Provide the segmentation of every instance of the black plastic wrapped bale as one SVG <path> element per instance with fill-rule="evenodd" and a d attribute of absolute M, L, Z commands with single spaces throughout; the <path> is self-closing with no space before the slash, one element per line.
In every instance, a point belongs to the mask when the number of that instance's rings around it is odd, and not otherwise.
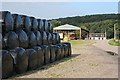
<path fill-rule="evenodd" d="M 68 56 L 71 56 L 72 52 L 71 47 L 71 43 L 67 42 L 62 42 L 62 43 L 67 45 L 68 47 Z"/>
<path fill-rule="evenodd" d="M 44 64 L 48 64 L 50 61 L 50 47 L 46 45 L 44 45 Z"/>
<path fill-rule="evenodd" d="M 47 34 L 48 38 L 48 44 L 52 44 L 52 37 L 51 33 L 48 32 Z"/>
<path fill-rule="evenodd" d="M 64 57 L 68 57 L 68 48 L 67 44 L 63 44 L 62 42 L 62 44 L 64 48 Z"/>
<path fill-rule="evenodd" d="M 37 45 L 37 42 L 35 34 L 31 31 L 30 30 L 27 34 L 28 38 L 29 47 L 33 47 Z"/>
<path fill-rule="evenodd" d="M 1 43 L 2 49 L 3 49 L 7 48 L 6 47 L 5 41 L 3 37 L 2 38 L 2 45 Z"/>
<path fill-rule="evenodd" d="M 0 51 L 2 48 L 2 44 L 3 40 L 2 35 L 0 32 Z"/>
<path fill-rule="evenodd" d="M 55 48 L 55 60 L 59 60 L 60 59 L 61 49 L 60 47 L 56 45 Z"/>
<path fill-rule="evenodd" d="M 0 33 L 2 33 L 2 20 L 0 22 Z M 2 19 L 1 17 L 2 15 L 0 13 L 0 19 Z"/>
<path fill-rule="evenodd" d="M 27 71 L 28 65 L 28 57 L 26 52 L 25 49 L 21 48 L 22 47 L 17 47 L 17 48 L 10 50 L 9 53 L 11 54 L 14 61 L 14 69 L 16 73 L 23 73 Z"/>
<path fill-rule="evenodd" d="M 41 19 L 37 19 L 38 23 L 38 30 L 40 31 L 44 31 L 44 27 L 43 20 Z"/>
<path fill-rule="evenodd" d="M 42 48 L 38 46 L 33 47 L 34 51 L 35 49 L 37 53 L 37 61 L 38 67 L 42 66 L 44 63 L 44 54 Z"/>
<path fill-rule="evenodd" d="M 49 32 L 48 23 L 46 19 L 43 19 L 43 25 L 44 31 Z"/>
<path fill-rule="evenodd" d="M 57 43 L 56 40 L 55 34 L 52 33 L 52 44 L 55 45 Z"/>
<path fill-rule="evenodd" d="M 37 32 L 34 32 L 36 36 L 37 41 L 37 45 L 42 45 L 42 36 L 40 32 L 39 31 L 35 31 Z"/>
<path fill-rule="evenodd" d="M 32 31 L 37 31 L 38 29 L 38 22 L 36 18 L 32 17 L 30 17 L 31 23 L 31 27 Z"/>
<path fill-rule="evenodd" d="M 65 54 L 63 53 L 65 53 L 63 44 L 61 43 L 57 44 L 61 47 L 61 58 L 64 58 Z"/>
<path fill-rule="evenodd" d="M 60 43 L 60 37 L 58 33 L 52 33 L 55 34 L 55 41 L 57 44 Z"/>
<path fill-rule="evenodd" d="M 14 23 L 13 18 L 10 12 L 6 11 L 2 11 L 1 14 L 2 12 L 2 30 L 3 32 L 2 33 L 4 34 L 9 31 L 12 30 L 13 30 L 13 25 Z"/>
<path fill-rule="evenodd" d="M 4 38 L 5 44 L 7 47 L 7 48 L 12 49 L 17 48 L 15 47 L 19 47 L 19 43 L 18 36 L 15 32 L 11 31 L 7 33 Z"/>
<path fill-rule="evenodd" d="M 23 25 L 22 19 L 20 15 L 16 14 L 12 14 L 14 21 L 14 30 L 16 31 L 20 29 L 22 29 Z"/>
<path fill-rule="evenodd" d="M 31 22 L 29 17 L 24 15 L 21 15 L 23 23 L 23 29 L 27 32 L 31 30 Z"/>
<path fill-rule="evenodd" d="M 36 69 L 38 64 L 37 63 L 37 52 L 33 49 L 26 49 L 26 50 L 28 57 L 28 70 L 31 70 Z"/>
<path fill-rule="evenodd" d="M 14 71 L 13 68 L 13 61 L 12 57 L 7 50 L 0 50 L 0 53 L 2 53 L 2 78 L 7 78 L 12 76 Z"/>
<path fill-rule="evenodd" d="M 56 45 L 60 47 L 61 52 L 60 55 L 60 59 L 64 58 L 64 47 L 61 43 L 57 44 Z"/>
<path fill-rule="evenodd" d="M 26 32 L 21 29 L 16 32 L 18 36 L 19 42 L 19 47 L 27 48 L 28 46 L 28 37 L 26 33 Z"/>
<path fill-rule="evenodd" d="M 54 62 L 55 60 L 55 45 L 50 45 L 50 62 Z"/>
<path fill-rule="evenodd" d="M 47 45 L 48 44 L 47 35 L 47 34 L 44 30 L 42 33 L 43 42 L 42 40 L 43 44 L 43 45 Z"/>
<path fill-rule="evenodd" d="M 49 31 L 51 33 L 53 33 L 53 28 L 51 23 L 49 21 L 48 25 Z"/>

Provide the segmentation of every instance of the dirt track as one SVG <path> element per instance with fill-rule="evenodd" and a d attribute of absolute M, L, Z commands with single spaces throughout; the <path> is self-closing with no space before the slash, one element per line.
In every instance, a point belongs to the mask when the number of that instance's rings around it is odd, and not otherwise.
<path fill-rule="evenodd" d="M 72 45 L 72 50 L 73 52 L 72 57 L 64 59 L 60 61 L 54 62 L 56 63 L 49 64 L 46 66 L 42 67 L 42 69 L 39 68 L 39 69 L 27 72 L 23 74 L 20 74 L 16 76 L 12 77 L 13 78 L 118 78 L 118 57 L 117 55 L 113 56 L 98 48 L 90 44 L 82 45 L 78 44 L 80 45 Z"/>

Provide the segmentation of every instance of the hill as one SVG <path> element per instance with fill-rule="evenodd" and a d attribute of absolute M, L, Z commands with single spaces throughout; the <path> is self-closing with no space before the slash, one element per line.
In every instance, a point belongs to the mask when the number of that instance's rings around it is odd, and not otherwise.
<path fill-rule="evenodd" d="M 56 27 L 61 25 L 68 24 L 74 25 L 85 29 L 90 31 L 91 32 L 105 32 L 106 30 L 107 34 L 107 38 L 113 38 L 114 36 L 114 32 L 113 34 L 114 28 L 114 24 L 116 24 L 118 20 L 118 14 L 99 14 L 95 15 L 91 15 L 81 16 L 70 17 L 55 19 L 49 20 L 53 25 L 53 27 Z"/>

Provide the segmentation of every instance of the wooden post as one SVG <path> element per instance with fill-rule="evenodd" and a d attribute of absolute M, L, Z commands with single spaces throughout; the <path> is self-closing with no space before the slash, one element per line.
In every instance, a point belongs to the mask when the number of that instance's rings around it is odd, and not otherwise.
<path fill-rule="evenodd" d="M 80 37 L 79 37 L 81 40 L 81 27 L 80 30 Z"/>

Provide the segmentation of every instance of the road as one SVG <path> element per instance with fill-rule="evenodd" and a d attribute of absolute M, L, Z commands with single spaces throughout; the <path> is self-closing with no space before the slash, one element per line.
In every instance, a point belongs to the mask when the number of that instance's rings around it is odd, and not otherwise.
<path fill-rule="evenodd" d="M 96 48 L 95 44 L 99 44 L 99 41 L 97 41 L 94 45 L 90 43 L 91 44 L 87 44 L 81 45 L 82 44 L 72 45 L 72 56 L 70 58 L 66 58 L 59 61 L 57 61 L 51 64 L 46 65 L 41 68 L 39 68 L 36 70 L 29 71 L 23 74 L 21 74 L 11 77 L 12 78 L 118 78 L 118 55 L 111 55 L 106 52 L 98 47 L 99 45 Z"/>

